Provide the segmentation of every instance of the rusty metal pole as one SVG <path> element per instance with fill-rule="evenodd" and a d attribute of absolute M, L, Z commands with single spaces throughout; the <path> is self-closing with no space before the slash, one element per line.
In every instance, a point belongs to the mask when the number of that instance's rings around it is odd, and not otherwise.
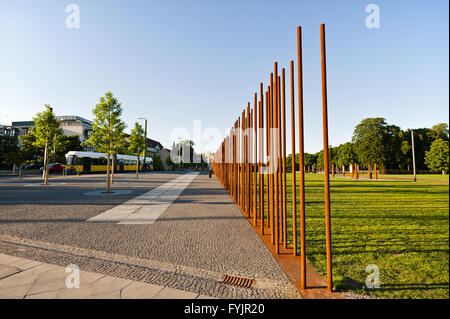
<path fill-rule="evenodd" d="M 327 288 L 329 292 L 332 292 L 332 262 L 331 239 L 331 227 L 330 204 L 329 182 L 328 159 L 328 129 L 327 106 L 326 60 L 325 39 L 325 25 L 321 24 L 320 28 L 321 42 L 321 53 L 322 75 L 322 91 L 323 113 L 323 131 L 324 153 L 323 152 L 324 162 L 325 198 L 326 229 L 326 241 L 327 263 Z"/>
<path fill-rule="evenodd" d="M 281 78 L 279 75 L 277 78 L 277 102 L 278 136 L 278 167 L 279 167 L 277 176 L 278 180 L 278 191 L 279 207 L 278 211 L 279 219 L 279 233 L 280 243 L 284 243 L 283 216 L 283 208 L 282 185 L 282 177 L 283 171 L 282 173 L 283 168 L 282 161 L 282 149 L 283 145 L 282 140 L 281 111 Z"/>
<path fill-rule="evenodd" d="M 254 222 L 255 228 L 257 225 L 257 188 L 258 184 L 257 175 L 257 155 L 258 149 L 257 145 L 258 141 L 257 122 L 257 114 L 258 116 L 257 107 L 258 109 L 257 102 L 257 93 L 255 93 L 254 98 L 254 109 L 253 114 L 254 118 L 253 129 L 253 136 L 252 140 L 254 144 L 254 154 L 252 162 L 252 165 L 254 169 L 253 176 L 253 212 Z"/>
<path fill-rule="evenodd" d="M 377 180 L 377 170 L 376 163 L 374 163 L 374 179 Z"/>
<path fill-rule="evenodd" d="M 247 155 L 247 163 L 246 168 L 247 172 L 246 176 L 247 180 L 246 179 L 247 185 L 246 191 L 247 199 L 247 217 L 250 218 L 251 206 L 251 186 L 252 188 L 251 181 L 252 181 L 250 177 L 251 173 L 250 158 L 251 154 L 250 150 L 251 146 L 251 129 L 250 125 L 251 121 L 251 117 L 250 102 L 248 102 L 247 113 L 247 124 L 246 128 L 247 134 L 246 133 L 247 141 L 247 145 L 246 149 Z"/>
<path fill-rule="evenodd" d="M 235 174 L 236 192 L 235 194 L 236 200 L 237 205 L 239 201 L 239 163 L 238 165 L 239 159 L 239 132 L 240 128 L 239 123 L 239 118 L 236 120 L 235 127 Z"/>
<path fill-rule="evenodd" d="M 248 101 L 248 105 L 246 111 L 245 137 L 246 141 L 245 146 L 245 195 L 245 212 L 248 218 L 249 216 L 250 200 L 249 195 L 250 191 L 249 174 L 249 163 L 248 159 L 249 151 L 249 138 L 248 133 L 250 118 L 250 104 Z"/>
<path fill-rule="evenodd" d="M 252 152 L 253 144 L 253 129 L 252 125 L 253 121 L 253 111 L 250 107 L 250 101 L 249 104 L 249 110 L 250 114 L 249 118 L 248 131 L 249 131 L 248 136 L 249 143 L 248 144 L 248 180 L 249 186 L 248 190 L 249 196 L 248 209 L 248 217 L 251 218 L 251 214 L 253 209 L 253 185 L 252 158 L 253 150 Z"/>
<path fill-rule="evenodd" d="M 296 256 L 297 252 L 297 233 L 296 212 L 297 208 L 296 207 L 296 179 L 295 156 L 295 108 L 294 75 L 294 61 L 290 60 L 290 73 L 291 95 L 291 159 L 292 181 L 292 223 L 293 245 L 293 255 Z"/>
<path fill-rule="evenodd" d="M 268 131 L 269 107 L 269 96 L 270 84 L 265 94 L 266 105 L 265 112 L 266 110 L 265 127 L 265 155 L 266 157 L 264 161 L 265 163 L 265 168 L 267 169 L 268 165 L 269 151 L 269 136 Z M 266 180 L 264 192 L 266 195 L 266 204 L 265 209 L 263 212 L 263 217 L 265 212 L 266 216 L 268 229 L 269 227 L 269 176 L 266 170 L 266 174 L 262 177 Z"/>
<path fill-rule="evenodd" d="M 246 178 L 245 173 L 246 175 L 246 139 L 245 135 L 246 125 L 246 118 L 245 109 L 243 110 L 242 121 L 242 210 L 245 215 L 246 207 L 246 186 L 247 188 Z"/>
<path fill-rule="evenodd" d="M 278 153 L 279 143 L 278 136 L 275 136 L 273 143 L 274 158 L 276 158 L 276 165 L 274 175 L 274 193 L 275 198 L 274 209 L 274 218 L 275 242 L 276 246 L 275 249 L 277 256 L 279 253 L 279 211 L 278 182 L 278 167 L 279 169 Z M 277 62 L 274 62 L 274 101 L 273 112 L 274 128 L 278 130 L 278 83 Z"/>
<path fill-rule="evenodd" d="M 234 126 L 233 143 L 233 175 L 234 201 L 236 204 L 237 200 L 237 180 L 236 175 L 237 169 L 236 171 L 237 152 L 237 144 L 236 146 L 237 139 L 237 135 L 236 137 L 237 131 L 237 122 L 238 121 L 234 122 Z"/>
<path fill-rule="evenodd" d="M 335 174 L 334 169 L 335 171 L 334 163 L 332 163 L 332 177 L 335 177 Z"/>
<path fill-rule="evenodd" d="M 239 137 L 238 141 L 239 149 L 239 159 L 238 168 L 239 188 L 239 207 L 242 207 L 243 197 L 243 189 L 242 168 L 242 157 L 243 159 L 242 150 L 243 145 L 242 140 L 242 136 L 243 118 L 243 114 L 242 113 L 240 118 L 239 116 L 239 128 L 238 132 Z"/>
<path fill-rule="evenodd" d="M 244 160 L 244 133 L 243 135 L 244 129 L 245 118 L 244 116 L 244 112 L 243 110 L 241 115 L 241 119 L 240 144 L 240 207 L 243 212 L 244 206 L 244 164 L 243 166 Z"/>
<path fill-rule="evenodd" d="M 264 143 L 263 134 L 263 116 L 264 102 L 263 83 L 260 83 L 260 93 L 261 99 L 259 107 L 259 132 L 260 136 L 259 141 L 259 150 L 260 154 L 259 161 L 259 180 L 260 184 L 259 189 L 259 200 L 260 204 L 259 208 L 260 214 L 261 230 L 261 234 L 264 235 L 264 177 L 261 173 L 264 153 L 263 150 L 263 141 Z"/>
<path fill-rule="evenodd" d="M 273 124 L 274 92 L 275 92 L 274 88 L 273 73 L 271 73 L 270 82 L 271 83 L 270 88 L 271 92 L 270 93 L 270 108 L 269 112 L 270 116 L 269 123 L 270 124 L 269 131 L 270 138 L 269 139 L 270 149 L 269 154 L 270 152 L 270 163 L 269 167 L 273 170 L 274 155 L 273 148 Z M 273 171 L 270 171 L 270 215 L 272 242 L 273 245 L 275 245 L 275 239 L 274 214 L 274 175 Z"/>
<path fill-rule="evenodd" d="M 298 69 L 297 73 L 298 81 L 298 92 L 299 114 L 298 122 L 299 120 L 299 176 L 300 198 L 300 238 L 301 260 L 301 272 L 300 285 L 301 289 L 306 289 L 306 248 L 305 215 L 305 187 L 304 182 L 305 178 L 304 173 L 304 138 L 303 134 L 304 130 L 303 125 L 303 90 L 302 67 L 302 38 L 301 29 L 300 25 L 297 29 L 297 53 Z"/>
<path fill-rule="evenodd" d="M 270 147 L 269 140 L 269 132 L 270 104 L 270 84 L 266 93 L 266 168 L 268 167 L 269 159 L 269 145 Z M 267 217 L 267 224 L 269 231 L 270 229 L 270 180 L 270 176 L 267 170 L 266 171 L 266 190 L 267 206 L 266 204 L 267 210 Z"/>
<path fill-rule="evenodd" d="M 231 134 L 232 140 L 232 156 L 231 171 L 231 175 L 232 183 L 231 181 L 232 187 L 232 197 L 234 202 L 236 202 L 235 199 L 235 164 L 235 133 L 236 121 L 232 129 L 232 136 Z"/>
<path fill-rule="evenodd" d="M 287 199 L 286 186 L 286 107 L 285 84 L 285 68 L 282 68 L 282 114 L 283 136 L 283 196 L 283 219 L 284 241 L 284 247 L 287 248 L 287 202 L 286 204 Z"/>

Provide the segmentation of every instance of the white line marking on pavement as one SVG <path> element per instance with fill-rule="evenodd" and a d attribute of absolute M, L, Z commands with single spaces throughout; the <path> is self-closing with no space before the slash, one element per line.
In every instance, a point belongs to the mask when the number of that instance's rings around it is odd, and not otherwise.
<path fill-rule="evenodd" d="M 134 198 L 87 220 L 89 222 L 116 222 L 119 224 L 151 224 L 155 222 L 189 185 L 199 173 L 197 172 L 190 172 L 156 188 L 148 192 Z"/>

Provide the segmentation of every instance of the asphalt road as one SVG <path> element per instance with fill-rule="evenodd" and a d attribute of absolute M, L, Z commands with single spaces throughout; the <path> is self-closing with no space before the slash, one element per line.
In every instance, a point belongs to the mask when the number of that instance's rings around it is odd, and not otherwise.
<path fill-rule="evenodd" d="M 28 177 L 22 180 L 12 177 L 0 177 L 0 252 L 60 265 L 77 264 L 81 269 L 156 284 L 163 284 L 175 288 L 223 298 L 296 298 L 300 297 L 288 278 L 230 198 L 215 177 L 209 179 L 207 174 L 199 174 L 154 224 L 126 225 L 110 222 L 86 222 L 91 218 L 181 176 L 183 173 L 153 173 L 143 173 L 137 181 L 134 174 L 116 174 L 112 189 L 131 190 L 130 194 L 110 196 L 88 196 L 84 193 L 105 188 L 104 175 L 60 176 L 51 178 L 48 186 L 43 186 L 39 177 Z M 251 289 L 238 288 L 223 284 L 219 281 L 226 274 L 256 279 L 256 285 Z"/>

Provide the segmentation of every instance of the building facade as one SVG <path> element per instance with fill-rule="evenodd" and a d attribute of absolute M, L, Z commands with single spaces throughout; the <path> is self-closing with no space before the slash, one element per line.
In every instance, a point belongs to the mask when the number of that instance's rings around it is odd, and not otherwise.
<path fill-rule="evenodd" d="M 90 121 L 81 117 L 73 115 L 69 115 L 65 116 L 56 116 L 60 123 L 60 126 L 64 134 L 68 136 L 74 135 L 78 135 L 82 143 L 89 138 L 89 135 L 92 130 L 92 121 Z M 13 121 L 11 126 L 18 132 L 18 136 L 26 135 L 31 127 L 34 127 L 34 121 L 18 121 L 14 122 Z"/>
<path fill-rule="evenodd" d="M 10 125 L 4 125 L 0 124 L 0 136 L 13 136 L 17 138 L 18 138 L 19 134 L 19 129 Z"/>

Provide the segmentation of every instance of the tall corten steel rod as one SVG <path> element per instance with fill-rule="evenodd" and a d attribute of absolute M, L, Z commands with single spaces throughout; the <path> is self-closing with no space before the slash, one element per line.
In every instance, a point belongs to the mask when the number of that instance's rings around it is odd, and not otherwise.
<path fill-rule="evenodd" d="M 236 141 L 235 146 L 236 152 L 235 171 L 236 193 L 236 201 L 238 207 L 239 205 L 240 192 L 239 185 L 239 160 L 240 156 L 239 149 L 239 138 L 240 124 L 239 117 L 236 121 L 236 126 L 235 139 Z"/>
<path fill-rule="evenodd" d="M 245 118 L 244 115 L 244 111 L 242 111 L 241 119 L 240 142 L 240 207 L 242 211 L 244 208 L 244 164 L 243 166 L 244 158 L 244 140 L 243 135 Z"/>
<path fill-rule="evenodd" d="M 324 151 L 323 155 L 324 163 L 325 198 L 326 229 L 326 241 L 327 263 L 327 288 L 330 293 L 332 290 L 332 267 L 331 244 L 331 231 L 330 204 L 329 181 L 328 156 L 328 130 L 327 107 L 327 94 L 326 71 L 325 37 L 325 25 L 321 24 L 320 28 L 321 42 L 321 53 L 322 75 L 322 91 L 323 113 L 323 133 Z"/>
<path fill-rule="evenodd" d="M 292 156 L 291 160 L 292 172 L 292 217 L 293 223 L 292 227 L 293 237 L 293 251 L 294 257 L 297 253 L 297 233 L 296 212 L 297 208 L 296 207 L 296 179 L 295 156 L 295 108 L 294 75 L 294 61 L 290 60 L 290 72 L 291 94 L 291 147 L 292 151 L 291 152 Z"/>
<path fill-rule="evenodd" d="M 280 75 L 277 78 L 277 121 L 278 135 L 278 139 L 277 143 L 278 147 L 277 151 L 278 161 L 277 180 L 278 186 L 277 188 L 279 205 L 278 206 L 279 233 L 280 243 L 284 242 L 283 233 L 283 223 L 282 218 L 283 220 L 282 203 L 283 205 L 282 196 L 282 167 L 283 169 L 282 162 L 282 137 L 281 114 L 281 84 Z"/>
<path fill-rule="evenodd" d="M 264 118 L 263 116 L 264 102 L 263 83 L 260 83 L 260 94 L 261 98 L 259 112 L 259 132 L 260 136 L 259 141 L 259 150 L 260 154 L 259 161 L 259 179 L 260 183 L 259 192 L 259 200 L 260 204 L 259 208 L 260 214 L 261 230 L 261 234 L 264 235 L 264 177 L 261 173 L 263 160 L 264 151 L 263 146 L 263 124 Z"/>
<path fill-rule="evenodd" d="M 253 135 L 252 140 L 254 144 L 253 149 L 254 153 L 252 162 L 253 170 L 253 209 L 254 225 L 257 226 L 257 188 L 258 184 L 257 175 L 257 165 L 258 149 L 257 145 L 258 141 L 257 126 L 257 117 L 258 113 L 257 108 L 258 108 L 257 93 L 255 93 L 254 96 L 254 106 L 253 115 L 254 119 L 253 126 L 253 131 L 252 129 Z"/>
<path fill-rule="evenodd" d="M 248 170 L 249 186 L 248 190 L 249 194 L 249 210 L 248 214 L 250 219 L 253 208 L 253 179 L 252 174 L 253 174 L 252 170 L 253 152 L 253 126 L 252 128 L 253 122 L 253 111 L 250 107 L 249 126 L 248 125 L 249 134 L 249 138 L 248 136 L 249 141 L 248 148 Z M 250 101 L 249 103 L 249 108 L 250 106 Z"/>
<path fill-rule="evenodd" d="M 270 84 L 267 91 L 266 92 L 266 122 L 265 120 L 266 126 L 266 168 L 267 170 L 269 158 L 269 114 L 270 94 L 269 96 L 270 88 Z M 266 207 L 267 215 L 266 213 L 267 219 L 267 225 L 270 230 L 269 212 L 270 210 L 269 205 L 270 207 L 270 195 L 269 191 L 270 181 L 269 175 L 266 170 L 266 195 L 267 203 Z"/>
<path fill-rule="evenodd" d="M 274 194 L 275 200 L 274 207 L 275 239 L 276 249 L 275 247 L 276 254 L 279 254 L 279 194 L 278 189 L 279 185 L 278 181 L 279 169 L 278 150 L 279 146 L 279 142 L 277 138 L 275 138 L 279 136 L 274 136 L 273 145 L 274 158 L 277 158 L 276 163 L 274 178 L 275 179 L 274 184 Z M 277 62 L 274 62 L 274 105 L 273 109 L 274 117 L 273 116 L 274 124 L 274 128 L 278 129 L 278 91 L 279 93 L 278 86 L 279 88 L 278 81 L 278 77 Z"/>
<path fill-rule="evenodd" d="M 299 121 L 299 170 L 300 204 L 300 238 L 301 260 L 301 268 L 300 289 L 306 289 L 306 249 L 305 226 L 305 195 L 304 188 L 305 190 L 304 181 L 304 143 L 303 130 L 303 91 L 302 68 L 302 44 L 301 27 L 297 27 L 297 57 L 298 69 L 297 73 L 298 79 L 298 85 Z"/>
<path fill-rule="evenodd" d="M 242 208 L 241 208 L 243 212 L 245 212 L 246 204 L 246 191 L 247 183 L 245 175 L 246 173 L 246 140 L 245 136 L 246 122 L 245 108 L 244 107 L 242 118 Z"/>
<path fill-rule="evenodd" d="M 250 139 L 248 133 L 250 130 L 250 102 L 248 102 L 247 109 L 246 126 L 246 130 L 247 134 L 245 135 L 246 137 L 246 212 L 248 217 L 250 217 L 250 186 L 250 176 L 249 167 L 250 169 L 249 161 L 249 157 Z"/>
<path fill-rule="evenodd" d="M 247 217 L 250 218 L 251 206 L 251 189 L 252 185 L 250 176 L 251 172 L 251 168 L 250 164 L 251 160 L 251 154 L 250 150 L 251 146 L 251 128 L 249 124 L 251 123 L 251 115 L 250 102 L 248 103 L 247 114 L 248 114 L 247 121 L 246 132 L 247 130 L 247 149 L 246 147 L 247 155 L 247 163 L 246 167 L 247 173 L 247 185 L 248 185 L 246 189 L 247 193 Z"/>
<path fill-rule="evenodd" d="M 286 203 L 287 198 L 286 189 L 286 107 L 285 84 L 285 68 L 282 68 L 282 112 L 283 138 L 282 136 L 283 141 L 282 168 L 282 178 L 283 178 L 282 182 L 283 188 L 282 186 L 283 209 L 283 227 L 284 247 L 287 248 L 287 224 L 286 217 L 287 219 L 286 212 L 287 208 Z"/>
<path fill-rule="evenodd" d="M 236 158 L 236 122 L 234 123 L 232 139 L 233 147 L 233 151 L 232 170 L 232 179 L 233 199 L 236 204 L 236 177 L 235 172 L 236 172 L 235 168 Z"/>
<path fill-rule="evenodd" d="M 273 148 L 273 136 L 272 132 L 273 124 L 273 103 L 274 89 L 273 72 L 270 75 L 270 90 L 269 97 L 270 95 L 269 116 L 269 152 L 270 162 L 269 167 L 273 170 L 274 163 Z M 274 185 L 274 176 L 273 171 L 269 171 L 270 181 L 270 188 L 269 192 L 270 198 L 270 226 L 271 232 L 272 244 L 275 245 L 275 238 L 274 217 L 274 191 L 273 193 Z"/>

